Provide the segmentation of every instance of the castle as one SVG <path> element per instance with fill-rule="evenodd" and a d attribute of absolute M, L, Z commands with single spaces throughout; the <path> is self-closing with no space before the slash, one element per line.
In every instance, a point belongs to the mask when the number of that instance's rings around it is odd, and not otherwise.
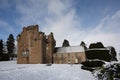
<path fill-rule="evenodd" d="M 76 63 L 80 63 L 87 60 L 86 59 L 85 51 L 84 47 L 79 45 L 79 46 L 60 47 L 54 47 L 56 46 L 56 42 L 54 38 L 54 36 L 52 32 L 48 35 L 47 35 L 43 32 L 39 32 L 39 26 L 37 25 L 31 25 L 33 26 L 24 27 L 22 32 L 17 36 L 17 46 L 18 50 L 17 53 L 18 51 L 17 58 L 18 56 L 17 63 L 20 64 L 43 64 L 50 63 L 63 64 L 72 63 L 72 64 Z"/>

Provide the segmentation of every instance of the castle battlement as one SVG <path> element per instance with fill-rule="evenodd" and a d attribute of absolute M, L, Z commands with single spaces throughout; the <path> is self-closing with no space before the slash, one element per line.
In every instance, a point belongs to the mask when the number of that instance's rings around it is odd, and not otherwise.
<path fill-rule="evenodd" d="M 32 26 L 23 27 L 23 31 L 32 30 L 37 29 L 38 31 L 39 26 L 37 25 L 30 25 Z"/>

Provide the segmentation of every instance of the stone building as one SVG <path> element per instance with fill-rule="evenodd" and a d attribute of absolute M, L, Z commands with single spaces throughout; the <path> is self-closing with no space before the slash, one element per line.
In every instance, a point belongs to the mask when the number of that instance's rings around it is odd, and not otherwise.
<path fill-rule="evenodd" d="M 17 54 L 18 52 L 17 57 L 18 57 L 17 62 L 19 64 L 36 64 L 41 63 L 39 64 L 50 63 L 58 63 L 62 64 L 71 63 L 81 63 L 81 62 L 86 60 L 85 52 L 84 47 L 81 46 L 67 47 L 56 48 L 55 45 L 56 45 L 56 41 L 55 40 L 52 31 L 49 35 L 45 35 L 45 33 L 43 32 L 39 32 L 39 26 L 37 25 L 31 25 L 33 26 L 24 27 L 22 32 L 17 36 L 17 47 L 18 49 Z"/>
<path fill-rule="evenodd" d="M 61 47 L 55 48 L 56 50 L 53 56 L 54 56 L 54 63 L 64 64 L 68 63 L 69 64 L 80 63 L 84 61 L 86 61 L 86 57 L 84 47 L 82 46 L 70 46 L 66 47 Z"/>

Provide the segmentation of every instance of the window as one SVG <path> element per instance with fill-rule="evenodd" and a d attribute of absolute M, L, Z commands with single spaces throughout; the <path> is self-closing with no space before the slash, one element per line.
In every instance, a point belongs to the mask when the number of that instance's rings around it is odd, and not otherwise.
<path fill-rule="evenodd" d="M 50 48 L 47 47 L 46 49 L 48 50 Z M 56 53 L 56 55 L 57 55 L 57 54 Z"/>
<path fill-rule="evenodd" d="M 22 53 L 23 57 L 28 57 L 29 53 L 29 50 L 28 49 L 24 50 L 24 48 Z"/>
<path fill-rule="evenodd" d="M 35 39 L 34 37 L 34 41 L 37 41 L 36 37 Z"/>
<path fill-rule="evenodd" d="M 70 58 L 70 53 L 68 53 L 68 58 Z"/>

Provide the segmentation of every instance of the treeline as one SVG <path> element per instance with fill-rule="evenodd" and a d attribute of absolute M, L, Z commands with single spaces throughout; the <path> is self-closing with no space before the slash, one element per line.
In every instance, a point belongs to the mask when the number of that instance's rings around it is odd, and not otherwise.
<path fill-rule="evenodd" d="M 13 59 L 16 55 L 15 54 L 15 40 L 13 35 L 11 33 L 7 39 L 7 41 L 2 41 L 4 40 L 0 39 L 0 61 L 4 61 L 13 60 Z"/>

